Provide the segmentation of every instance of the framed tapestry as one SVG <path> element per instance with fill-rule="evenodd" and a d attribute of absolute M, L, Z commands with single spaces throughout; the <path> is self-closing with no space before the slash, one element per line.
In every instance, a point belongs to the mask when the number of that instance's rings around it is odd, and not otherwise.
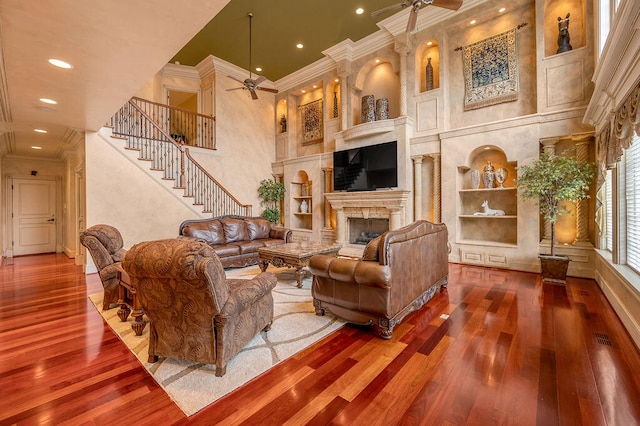
<path fill-rule="evenodd" d="M 517 100 L 519 91 L 516 37 L 516 28 L 469 45 L 462 47 L 463 53 L 463 67 L 465 83 L 464 107 L 465 111 L 484 107 L 495 104 Z"/>
<path fill-rule="evenodd" d="M 299 106 L 302 126 L 302 136 L 301 140 L 303 144 L 308 144 L 323 141 L 323 100 L 320 99 L 303 105 Z"/>

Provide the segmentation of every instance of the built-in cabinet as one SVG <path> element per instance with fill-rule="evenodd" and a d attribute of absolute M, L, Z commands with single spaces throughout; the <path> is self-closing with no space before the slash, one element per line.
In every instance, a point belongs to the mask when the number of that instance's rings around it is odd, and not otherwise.
<path fill-rule="evenodd" d="M 291 182 L 291 207 L 293 215 L 293 222 L 290 227 L 297 229 L 312 230 L 313 226 L 313 200 L 312 181 L 308 179 L 308 175 L 304 171 L 300 171 L 296 176 L 296 180 Z"/>
<path fill-rule="evenodd" d="M 460 185 L 458 190 L 459 204 L 457 217 L 459 230 L 458 234 L 458 244 L 486 245 L 516 247 L 518 242 L 518 213 L 517 192 L 514 182 L 516 163 L 507 160 L 505 155 L 500 149 L 492 148 L 479 151 L 472 160 L 470 166 L 459 166 Z"/>

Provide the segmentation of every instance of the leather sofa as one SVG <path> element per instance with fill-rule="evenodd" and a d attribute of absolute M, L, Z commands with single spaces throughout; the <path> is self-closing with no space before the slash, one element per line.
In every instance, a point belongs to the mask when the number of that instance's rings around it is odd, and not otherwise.
<path fill-rule="evenodd" d="M 205 242 L 210 246 L 219 258 L 224 268 L 241 267 L 258 264 L 258 248 L 291 242 L 292 232 L 289 228 L 272 227 L 270 222 L 261 217 L 249 217 L 228 215 L 213 218 L 186 220 L 179 226 L 179 238 Z"/>
<path fill-rule="evenodd" d="M 386 232 L 368 244 L 361 259 L 350 259 L 319 255 L 311 257 L 309 267 L 313 275 L 312 293 L 316 315 L 323 315 L 326 310 L 355 324 L 375 326 L 381 338 L 390 339 L 395 326 L 408 314 L 419 309 L 432 298 L 437 290 L 448 285 L 448 233 L 445 224 L 436 224 L 425 221 L 418 221 L 402 228 Z"/>
<path fill-rule="evenodd" d="M 201 242 L 174 239 L 137 243 L 127 252 L 122 262 L 123 267 L 128 274 L 142 308 L 149 319 L 150 329 L 149 336 L 148 361 L 152 363 L 163 357 L 216 365 L 216 376 L 224 376 L 229 361 L 239 353 L 256 334 L 270 329 L 274 315 L 274 306 L 272 291 L 277 282 L 276 275 L 265 271 L 250 279 L 227 279 L 222 265 L 210 246 Z"/>

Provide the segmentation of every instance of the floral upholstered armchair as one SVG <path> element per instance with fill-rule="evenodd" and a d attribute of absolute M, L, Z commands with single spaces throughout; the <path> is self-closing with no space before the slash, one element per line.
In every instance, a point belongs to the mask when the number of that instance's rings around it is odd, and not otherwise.
<path fill-rule="evenodd" d="M 131 280 L 141 306 L 150 321 L 149 350 L 149 362 L 156 362 L 160 356 L 216 365 L 216 376 L 224 376 L 227 364 L 260 331 L 270 329 L 274 314 L 272 291 L 277 281 L 275 275 L 267 272 L 259 274 L 252 279 L 227 279 L 220 260 L 211 247 L 203 242 L 180 239 L 168 239 L 135 244 L 127 253 L 122 263 Z"/>
<path fill-rule="evenodd" d="M 99 224 L 91 227 L 82 232 L 80 236 L 80 243 L 87 248 L 91 256 L 98 271 L 104 289 L 103 310 L 106 310 L 118 302 L 118 289 L 119 285 L 117 274 L 116 266 L 119 265 L 127 250 L 123 248 L 123 240 L 121 234 L 115 227 L 104 224 Z"/>

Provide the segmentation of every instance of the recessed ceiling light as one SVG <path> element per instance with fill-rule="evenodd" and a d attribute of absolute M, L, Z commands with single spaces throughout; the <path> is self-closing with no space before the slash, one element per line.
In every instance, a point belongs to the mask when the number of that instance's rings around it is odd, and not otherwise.
<path fill-rule="evenodd" d="M 426 43 L 428 44 L 426 45 L 430 46 L 434 44 L 432 43 L 434 42 L 430 41 Z"/>
<path fill-rule="evenodd" d="M 316 87 L 317 89 L 317 85 L 313 85 L 314 90 Z"/>
<path fill-rule="evenodd" d="M 498 13 L 502 13 L 506 11 L 506 9 L 507 8 L 503 7 L 498 10 L 500 12 Z"/>
<path fill-rule="evenodd" d="M 51 99 L 45 98 L 40 98 L 39 100 L 44 103 L 51 104 L 57 104 L 57 101 Z"/>
<path fill-rule="evenodd" d="M 300 92 L 305 93 L 306 93 L 306 90 L 303 90 Z"/>
<path fill-rule="evenodd" d="M 333 81 L 337 83 L 338 81 L 339 83 L 339 79 L 337 78 Z"/>
<path fill-rule="evenodd" d="M 254 69 L 258 72 L 261 72 L 262 70 L 262 68 L 260 67 L 256 67 L 256 69 Z"/>
<path fill-rule="evenodd" d="M 299 49 L 301 49 L 305 46 L 301 43 L 299 43 L 295 46 Z"/>
<path fill-rule="evenodd" d="M 62 60 L 56 59 L 49 59 L 48 62 L 53 65 L 57 67 L 65 69 L 70 69 L 74 67 L 70 64 Z"/>
<path fill-rule="evenodd" d="M 357 8 L 355 12 L 356 12 L 356 14 L 360 15 L 364 13 L 364 9 L 360 7 L 361 8 Z"/>
<path fill-rule="evenodd" d="M 471 20 L 470 23 L 472 25 L 476 24 L 476 20 L 474 19 L 475 20 Z"/>
<path fill-rule="evenodd" d="M 40 150 L 43 148 L 40 146 L 31 146 L 32 149 Z"/>
<path fill-rule="evenodd" d="M 47 130 L 41 129 L 34 129 L 34 132 L 41 133 L 47 133 Z"/>

